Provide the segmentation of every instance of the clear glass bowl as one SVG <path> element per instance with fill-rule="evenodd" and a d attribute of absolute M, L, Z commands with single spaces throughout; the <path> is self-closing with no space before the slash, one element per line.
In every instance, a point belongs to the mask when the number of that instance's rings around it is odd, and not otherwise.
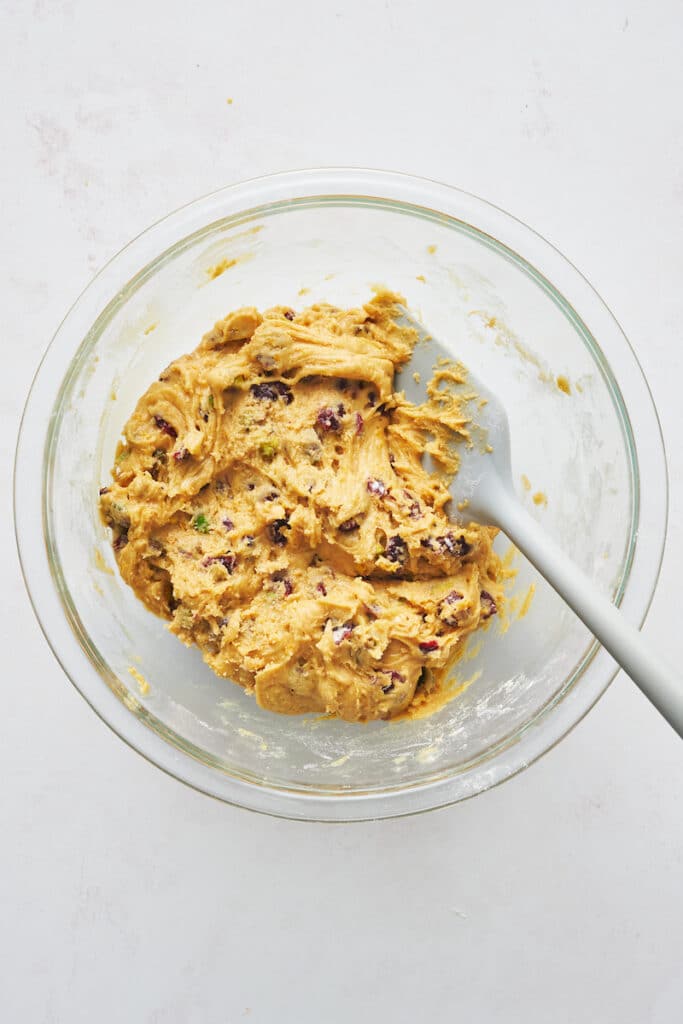
<path fill-rule="evenodd" d="M 658 575 L 666 529 L 667 491 L 665 459 L 655 408 L 637 361 L 614 318 L 584 278 L 551 246 L 517 220 L 474 197 L 433 182 L 385 172 L 340 169 L 294 172 L 232 186 L 181 209 L 140 235 L 106 266 L 71 309 L 46 353 L 28 399 L 18 445 L 15 481 L 16 529 L 27 586 L 46 637 L 67 674 L 95 711 L 129 744 L 168 773 L 206 793 L 253 809 L 295 818 L 345 820 L 408 814 L 470 797 L 511 776 L 553 746 L 598 700 L 615 673 L 615 664 L 524 559 L 517 558 L 518 576 L 511 585 L 513 608 L 533 581 L 537 590 L 527 614 L 492 626 L 455 672 L 470 687 L 430 718 L 357 726 L 310 716 L 286 718 L 264 712 L 238 687 L 213 675 L 195 650 L 187 650 L 143 607 L 119 578 L 106 532 L 97 515 L 97 488 L 107 481 L 117 438 L 138 397 L 171 359 L 192 348 L 215 320 L 238 305 L 307 304 L 320 299 L 347 306 L 365 301 L 374 282 L 398 289 L 444 342 L 504 399 L 510 416 L 514 467 L 520 490 L 545 527 L 633 622 L 643 622 Z M 547 506 L 531 504 L 536 490 L 547 496 Z M 558 374 L 570 382 L 569 396 L 556 385 Z M 144 695 L 131 668 L 150 684 Z"/>

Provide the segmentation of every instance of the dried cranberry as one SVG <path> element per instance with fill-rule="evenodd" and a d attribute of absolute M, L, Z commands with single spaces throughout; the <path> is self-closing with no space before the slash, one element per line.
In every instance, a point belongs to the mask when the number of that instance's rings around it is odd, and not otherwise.
<path fill-rule="evenodd" d="M 379 496 L 383 496 L 387 494 L 387 487 L 381 479 L 377 478 L 368 478 L 366 485 L 367 491 L 372 494 Z"/>
<path fill-rule="evenodd" d="M 189 458 L 189 452 L 187 448 L 182 447 L 173 453 L 173 459 L 178 462 L 182 462 Z"/>
<path fill-rule="evenodd" d="M 456 628 L 459 624 L 456 610 L 452 606 L 457 604 L 463 600 L 463 595 L 460 591 L 452 590 L 443 600 L 440 607 L 440 612 L 443 622 L 447 625 Z"/>
<path fill-rule="evenodd" d="M 290 404 L 293 400 L 293 395 L 290 387 L 282 381 L 272 381 L 253 384 L 250 389 L 253 397 L 262 400 L 276 401 L 282 397 L 286 404 Z"/>
<path fill-rule="evenodd" d="M 422 512 L 420 504 L 418 500 L 413 498 L 413 496 L 409 491 L 404 489 L 403 492 L 404 496 L 409 503 L 408 513 L 410 518 L 417 519 L 422 517 Z"/>
<path fill-rule="evenodd" d="M 155 426 L 165 434 L 166 434 L 173 439 L 177 439 L 177 432 L 173 426 L 166 420 L 160 416 L 156 415 L 154 417 Z"/>
<path fill-rule="evenodd" d="M 294 316 L 295 316 L 294 312 L 290 310 L 286 310 L 283 315 L 287 320 L 292 321 L 294 320 Z"/>
<path fill-rule="evenodd" d="M 231 531 L 234 529 L 234 523 L 228 516 L 222 520 L 222 524 L 226 530 Z"/>
<path fill-rule="evenodd" d="M 363 432 L 364 426 L 364 421 L 362 416 L 359 412 L 355 412 L 355 420 L 356 428 L 355 432 L 357 436 Z"/>
<path fill-rule="evenodd" d="M 437 640 L 433 639 L 421 642 L 418 645 L 421 652 L 425 653 L 429 653 L 434 651 L 439 648 L 439 644 Z"/>
<path fill-rule="evenodd" d="M 271 574 L 271 580 L 274 582 L 282 582 L 283 584 L 285 598 L 293 592 L 294 588 L 286 569 L 280 569 L 282 570 L 277 570 Z"/>
<path fill-rule="evenodd" d="M 335 645 L 341 644 L 353 631 L 353 623 L 348 622 L 343 625 L 336 627 L 332 630 L 332 635 Z"/>
<path fill-rule="evenodd" d="M 345 407 L 343 403 L 339 403 L 337 407 L 337 412 L 340 417 L 342 417 L 346 415 L 346 411 Z"/>
<path fill-rule="evenodd" d="M 495 600 L 489 592 L 482 590 L 480 594 L 481 614 L 482 619 L 486 619 L 496 614 L 498 610 Z"/>
<path fill-rule="evenodd" d="M 449 532 L 441 537 L 437 538 L 437 542 L 442 552 L 445 553 L 462 557 L 468 554 L 472 549 L 462 535 L 458 538 L 454 538 L 453 534 Z"/>
<path fill-rule="evenodd" d="M 323 582 L 319 582 L 316 586 L 316 590 L 324 596 L 327 596 L 327 591 L 325 586 Z"/>
<path fill-rule="evenodd" d="M 99 489 L 99 495 L 101 496 L 105 494 L 109 493 L 110 489 L 109 487 L 104 486 Z"/>
<path fill-rule="evenodd" d="M 222 565 L 231 576 L 236 566 L 237 560 L 233 554 L 224 554 L 226 555 L 214 556 L 208 556 L 201 562 L 205 568 L 217 563 Z"/>
<path fill-rule="evenodd" d="M 287 405 L 292 403 L 294 399 L 294 396 L 290 387 L 283 382 L 275 382 L 275 387 L 279 394 Z"/>
<path fill-rule="evenodd" d="M 287 545 L 287 537 L 282 533 L 282 529 L 291 530 L 291 526 L 289 522 L 285 517 L 281 519 L 278 519 L 269 524 L 268 528 L 268 532 L 271 539 L 275 544 L 282 546 Z"/>
<path fill-rule="evenodd" d="M 353 532 L 359 529 L 360 525 L 359 521 L 355 518 L 351 518 L 340 524 L 338 528 L 341 533 L 348 533 Z"/>
<path fill-rule="evenodd" d="M 323 431 L 339 431 L 341 428 L 341 423 L 338 414 L 330 407 L 322 407 L 318 412 L 316 419 L 316 423 Z"/>
<path fill-rule="evenodd" d="M 399 535 L 395 535 L 388 540 L 384 554 L 387 559 L 396 563 L 402 564 L 407 560 L 408 554 L 407 544 Z"/>
<path fill-rule="evenodd" d="M 432 537 L 428 537 L 421 539 L 420 543 L 422 547 L 431 550 L 436 550 L 436 543 Z"/>
<path fill-rule="evenodd" d="M 405 677 L 399 672 L 392 670 L 381 670 L 383 674 L 388 674 L 390 677 L 390 681 L 382 687 L 382 693 L 387 694 L 395 690 L 396 683 L 400 683 L 405 682 Z"/>

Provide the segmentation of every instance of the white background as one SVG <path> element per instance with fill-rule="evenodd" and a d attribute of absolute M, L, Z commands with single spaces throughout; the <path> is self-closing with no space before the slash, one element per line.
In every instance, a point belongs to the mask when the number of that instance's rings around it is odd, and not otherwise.
<path fill-rule="evenodd" d="M 351 164 L 401 169 L 456 184 L 513 212 L 555 243 L 592 281 L 623 325 L 643 365 L 660 412 L 671 469 L 671 524 L 663 574 L 645 631 L 673 663 L 680 663 L 683 470 L 681 383 L 683 376 L 683 9 L 679 3 L 386 0 L 264 0 L 180 3 L 169 0 L 4 0 L 0 6 L 0 266 L 2 371 L 0 375 L 2 707 L 0 725 L 0 1019 L 9 1022 L 228 1024 L 235 1022 L 447 1021 L 677 1023 L 683 1016 L 683 746 L 623 675 L 573 735 L 526 773 L 467 804 L 408 820 L 344 826 L 307 825 L 267 819 L 213 802 L 169 779 L 124 746 L 89 710 L 54 661 L 34 621 L 20 578 L 11 534 L 10 475 L 18 418 L 35 367 L 60 319 L 96 270 L 135 234 L 171 209 L 224 184 L 261 173 L 308 165 Z"/>

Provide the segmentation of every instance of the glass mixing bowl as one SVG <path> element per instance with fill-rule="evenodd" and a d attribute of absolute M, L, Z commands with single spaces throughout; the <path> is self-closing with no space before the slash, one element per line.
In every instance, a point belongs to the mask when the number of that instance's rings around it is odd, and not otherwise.
<path fill-rule="evenodd" d="M 229 187 L 178 210 L 138 237 L 106 266 L 71 309 L 45 355 L 29 396 L 20 432 L 15 473 L 16 530 L 25 579 L 38 617 L 55 655 L 84 698 L 121 738 L 161 768 L 207 794 L 253 809 L 294 818 L 337 820 L 373 818 L 411 813 L 468 798 L 506 779 L 552 747 L 594 704 L 615 674 L 615 664 L 524 559 L 510 552 L 517 575 L 510 585 L 510 614 L 478 637 L 454 672 L 463 692 L 429 718 L 356 726 L 315 716 L 283 717 L 262 710 L 237 686 L 212 674 L 196 650 L 187 649 L 141 605 L 118 575 L 107 532 L 98 520 L 98 488 L 108 481 L 116 443 L 136 400 L 170 360 L 193 348 L 213 322 L 237 306 L 330 302 L 345 306 L 364 302 L 376 282 L 398 289 L 438 337 L 504 400 L 510 418 L 514 469 L 521 493 L 544 527 L 632 621 L 642 624 L 658 575 L 666 529 L 667 495 L 665 459 L 655 408 L 637 361 L 614 318 L 584 278 L 551 246 L 517 220 L 477 198 L 432 182 L 391 173 L 345 169 L 293 172 Z M 509 546 L 502 535 L 497 542 L 503 554 Z"/>

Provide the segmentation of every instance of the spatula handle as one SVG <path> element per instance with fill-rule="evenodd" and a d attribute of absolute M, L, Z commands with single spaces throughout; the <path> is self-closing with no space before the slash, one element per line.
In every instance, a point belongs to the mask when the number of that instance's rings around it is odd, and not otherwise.
<path fill-rule="evenodd" d="M 683 737 L 683 676 L 667 666 L 642 635 L 596 587 L 545 532 L 514 495 L 505 489 L 505 496 L 499 494 L 495 504 L 495 517 L 498 525 L 554 588 L 681 737 Z"/>

